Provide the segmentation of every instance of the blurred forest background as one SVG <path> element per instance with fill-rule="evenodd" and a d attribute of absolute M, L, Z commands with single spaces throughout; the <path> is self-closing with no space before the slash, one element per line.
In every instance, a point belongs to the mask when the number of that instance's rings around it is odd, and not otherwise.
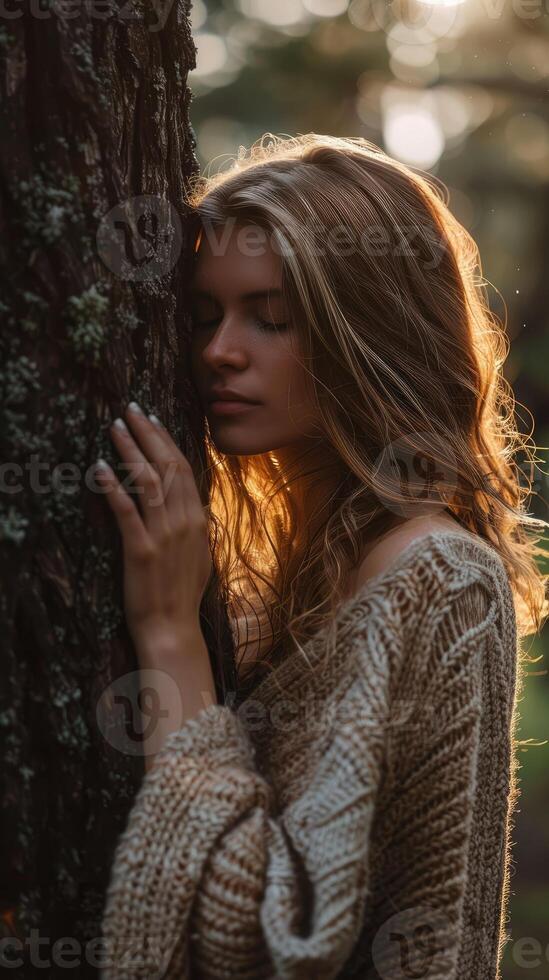
<path fill-rule="evenodd" d="M 189 75 L 193 97 L 191 115 L 201 167 L 217 170 L 266 132 L 292 135 L 309 132 L 365 137 L 403 161 L 433 173 L 449 187 L 451 209 L 480 246 L 483 275 L 488 282 L 491 307 L 505 323 L 511 345 L 504 372 L 515 392 L 521 431 L 531 435 L 538 449 L 539 468 L 525 476 L 534 480 L 529 512 L 549 520 L 549 289 L 549 5 L 543 0 L 403 0 L 391 3 L 380 0 L 195 0 L 191 13 L 197 51 L 197 69 Z M 549 978 L 549 686 L 547 655 L 549 624 L 539 637 L 525 639 L 527 652 L 540 659 L 528 669 L 522 702 L 520 738 L 537 742 L 520 750 L 522 796 L 519 802 L 514 836 L 510 934 L 503 961 L 504 980 Z M 549 560 L 541 568 L 549 573 Z"/>

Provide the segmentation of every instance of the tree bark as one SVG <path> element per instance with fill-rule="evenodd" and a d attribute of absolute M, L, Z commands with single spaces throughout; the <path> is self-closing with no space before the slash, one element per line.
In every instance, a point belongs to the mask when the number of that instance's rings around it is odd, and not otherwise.
<path fill-rule="evenodd" d="M 137 663 L 123 615 L 121 538 L 93 477 L 92 464 L 101 455 L 121 470 L 108 430 L 132 398 L 160 417 L 193 466 L 205 504 L 210 489 L 203 468 L 203 423 L 189 374 L 186 280 L 191 268 L 194 227 L 183 201 L 184 182 L 197 171 L 187 75 L 194 66 L 196 51 L 189 28 L 189 0 L 169 4 L 97 0 L 4 0 L 0 42 L 0 263 L 1 267 L 0 470 L 0 794 L 0 964 L 15 978 L 76 976 L 97 976 L 101 963 L 100 924 L 114 848 L 144 773 L 134 712 Z M 201 620 L 221 701 L 235 685 L 233 642 L 217 580 L 203 598 Z"/>

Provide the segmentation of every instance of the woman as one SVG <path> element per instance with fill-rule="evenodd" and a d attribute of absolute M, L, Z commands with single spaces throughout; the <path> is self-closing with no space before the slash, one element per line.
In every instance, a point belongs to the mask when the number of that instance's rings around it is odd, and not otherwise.
<path fill-rule="evenodd" d="M 502 375 L 506 337 L 489 311 L 479 278 L 477 246 L 449 211 L 432 179 L 413 171 L 364 140 L 311 135 L 261 141 L 223 173 L 197 182 L 188 197 L 200 223 L 193 280 L 192 372 L 206 417 L 212 485 L 208 522 L 191 468 L 159 421 L 133 409 L 111 429 L 117 449 L 135 471 L 142 495 L 140 511 L 107 467 L 99 471 L 124 539 L 126 614 L 141 667 L 158 689 L 163 707 L 146 749 L 147 772 L 117 847 L 103 923 L 109 956 L 103 977 L 282 978 L 296 980 L 360 977 L 490 980 L 498 977 L 507 913 L 511 820 L 517 793 L 514 753 L 521 636 L 538 628 L 547 614 L 546 585 L 534 562 L 538 549 L 526 529 L 548 526 L 527 516 L 515 453 L 531 451 L 514 427 L 512 396 Z M 224 588 L 240 655 L 237 696 L 216 704 L 214 681 L 199 623 L 199 607 L 212 571 L 212 557 Z"/>

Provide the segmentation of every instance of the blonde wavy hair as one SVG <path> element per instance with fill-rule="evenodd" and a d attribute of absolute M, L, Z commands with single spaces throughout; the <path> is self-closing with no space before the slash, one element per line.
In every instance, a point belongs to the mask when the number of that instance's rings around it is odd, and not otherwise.
<path fill-rule="evenodd" d="M 536 545 L 548 523 L 526 512 L 537 448 L 519 432 L 514 417 L 515 397 L 501 370 L 510 348 L 504 325 L 490 312 L 477 244 L 448 208 L 443 183 L 394 159 L 368 140 L 307 134 L 286 138 L 268 133 L 216 174 L 198 174 L 188 185 L 187 202 L 198 221 L 197 250 L 205 225 L 221 228 L 228 222 L 262 227 L 278 245 L 282 261 L 282 289 L 305 369 L 311 378 L 326 445 L 326 458 L 338 484 L 321 531 L 312 536 L 297 524 L 294 483 L 308 468 L 307 452 L 299 461 L 299 472 L 282 472 L 274 451 L 252 456 L 221 456 L 206 433 L 214 562 L 238 636 L 237 657 L 254 643 L 255 667 L 239 679 L 253 685 L 262 669 L 273 669 L 281 652 L 298 648 L 321 627 L 331 629 L 347 571 L 357 563 L 361 547 L 406 517 L 425 512 L 425 473 L 437 474 L 436 488 L 429 485 L 429 501 L 445 507 L 466 530 L 478 534 L 497 550 L 506 568 L 513 591 L 519 636 L 539 630 L 548 612 L 547 577 L 540 572 L 534 556 L 546 553 Z M 418 460 L 424 461 L 416 483 L 412 474 Z"/>

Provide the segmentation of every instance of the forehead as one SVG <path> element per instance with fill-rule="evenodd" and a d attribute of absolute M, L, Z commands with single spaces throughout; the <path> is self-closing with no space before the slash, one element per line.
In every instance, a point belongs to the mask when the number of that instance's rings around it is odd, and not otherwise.
<path fill-rule="evenodd" d="M 282 286 L 282 259 L 273 248 L 270 233 L 254 224 L 228 224 L 221 227 L 204 227 L 192 278 L 192 291 L 204 291 L 238 295 Z"/>

